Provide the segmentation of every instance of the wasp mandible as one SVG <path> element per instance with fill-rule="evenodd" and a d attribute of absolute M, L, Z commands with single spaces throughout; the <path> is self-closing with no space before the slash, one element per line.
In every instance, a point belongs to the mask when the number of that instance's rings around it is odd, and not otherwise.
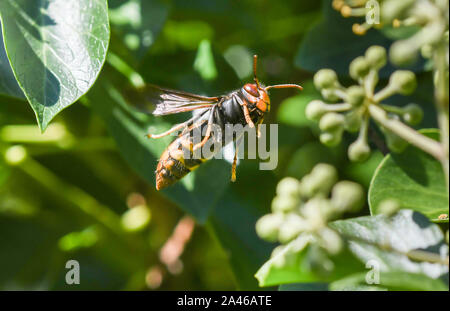
<path fill-rule="evenodd" d="M 157 139 L 181 130 L 181 134 L 165 149 L 161 156 L 156 169 L 156 189 L 160 190 L 174 183 L 195 169 L 208 159 L 201 156 L 197 158 L 193 157 L 193 153 L 198 149 L 203 147 L 210 139 L 218 140 L 222 147 L 233 141 L 235 145 L 235 153 L 232 167 L 231 180 L 236 181 L 236 166 L 238 150 L 236 141 L 240 138 L 233 136 L 230 140 L 223 137 L 215 137 L 212 132 L 213 125 L 217 126 L 225 133 L 224 129 L 227 124 L 235 125 L 240 124 L 252 128 L 257 127 L 259 137 L 259 127 L 263 122 L 265 114 L 270 111 L 270 102 L 268 90 L 278 88 L 291 88 L 304 89 L 298 84 L 283 84 L 267 86 L 263 86 L 259 81 L 256 74 L 257 64 L 257 55 L 254 55 L 253 63 L 254 83 L 247 83 L 241 88 L 223 96 L 207 97 L 184 92 L 166 89 L 151 85 L 147 86 L 145 91 L 151 96 L 150 101 L 157 103 L 152 115 L 159 116 L 203 109 L 199 114 L 184 122 L 176 125 L 164 133 L 158 134 L 147 134 L 149 138 Z M 198 143 L 193 142 L 193 130 L 200 130 L 201 139 Z M 190 156 L 186 158 L 186 149 Z"/>

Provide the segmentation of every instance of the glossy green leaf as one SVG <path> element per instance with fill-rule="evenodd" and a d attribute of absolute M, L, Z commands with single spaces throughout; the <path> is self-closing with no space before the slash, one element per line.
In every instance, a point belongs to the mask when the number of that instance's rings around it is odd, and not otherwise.
<path fill-rule="evenodd" d="M 441 164 L 431 156 L 410 145 L 403 153 L 387 155 L 378 167 L 372 179 L 369 194 L 369 204 L 372 215 L 379 214 L 379 206 L 382 201 L 386 199 L 395 199 L 401 203 L 401 207 L 411 209 L 419 212 L 425 215 L 431 220 L 436 221 L 441 214 L 449 214 L 448 190 L 446 187 L 445 179 Z M 439 135 L 437 131 L 433 130 L 427 130 L 422 132 L 435 139 L 438 139 Z"/>
<path fill-rule="evenodd" d="M 3 41 L 3 36 L 0 31 L 0 94 L 4 94 L 10 96 L 20 98 L 24 98 L 23 92 L 21 90 L 15 78 L 9 63 Z M 0 23 L 0 29 L 1 27 L 1 21 Z"/>
<path fill-rule="evenodd" d="M 425 216 L 411 210 L 402 210 L 390 218 L 384 215 L 362 217 L 336 221 L 330 225 L 349 241 L 351 250 L 363 263 L 376 265 L 380 272 L 403 272 L 423 274 L 434 279 L 448 276 L 448 265 L 437 262 L 418 261 L 411 254 L 407 256 L 408 252 L 419 250 L 431 254 L 426 258 L 448 256 L 448 246 L 444 241 L 443 233 L 438 226 L 430 222 Z"/>
<path fill-rule="evenodd" d="M 259 282 L 259 286 L 268 286 L 295 283 L 305 283 L 326 282 L 342 278 L 352 272 L 361 270 L 362 266 L 352 254 L 345 250 L 336 255 L 331 256 L 326 254 L 323 250 L 318 248 L 315 244 L 314 237 L 305 234 L 298 237 L 284 246 L 281 250 L 271 257 L 258 271 L 255 275 Z M 329 267 L 334 267 L 329 271 L 323 271 L 326 269 L 324 263 Z"/>
<path fill-rule="evenodd" d="M 331 283 L 330 286 L 330 290 L 335 291 L 361 291 L 382 290 L 405 291 L 448 291 L 448 285 L 447 287 L 442 279 L 434 279 L 422 274 L 418 274 L 405 272 L 381 272 L 379 275 L 379 284 L 374 284 L 370 285 L 366 280 L 367 273 L 363 273 L 352 275 L 348 277 Z"/>
<path fill-rule="evenodd" d="M 104 62 L 109 42 L 109 29 L 107 4 L 105 0 L 98 1 L 92 0 L 53 0 L 39 1 L 17 0 L 2 0 L 0 4 L 3 36 L 8 57 L 16 79 L 34 111 L 40 128 L 44 130 L 54 116 L 77 100 L 91 87 L 98 75 Z"/>

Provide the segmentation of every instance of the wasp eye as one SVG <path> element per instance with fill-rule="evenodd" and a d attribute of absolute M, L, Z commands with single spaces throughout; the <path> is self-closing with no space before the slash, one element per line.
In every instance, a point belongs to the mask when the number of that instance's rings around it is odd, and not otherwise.
<path fill-rule="evenodd" d="M 247 83 L 249 84 L 245 84 L 244 89 L 247 92 L 251 95 L 255 97 L 259 97 L 259 93 L 257 87 L 253 84 Z"/>

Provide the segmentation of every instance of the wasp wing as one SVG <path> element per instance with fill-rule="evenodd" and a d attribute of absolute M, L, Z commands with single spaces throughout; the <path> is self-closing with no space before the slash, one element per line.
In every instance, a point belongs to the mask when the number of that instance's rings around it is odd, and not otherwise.
<path fill-rule="evenodd" d="M 221 97 L 208 97 L 175 90 L 167 89 L 149 84 L 139 89 L 140 97 L 146 102 L 151 104 L 154 109 L 143 109 L 147 111 L 152 111 L 153 115 L 158 116 L 190 111 L 198 109 L 207 108 L 211 107 L 220 101 Z"/>

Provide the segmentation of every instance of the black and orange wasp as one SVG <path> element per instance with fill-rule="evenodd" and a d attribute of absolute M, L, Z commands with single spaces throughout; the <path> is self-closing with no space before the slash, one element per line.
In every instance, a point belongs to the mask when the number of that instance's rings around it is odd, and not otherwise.
<path fill-rule="evenodd" d="M 302 90 L 302 86 L 295 84 L 283 84 L 267 86 L 263 86 L 259 81 L 256 74 L 257 56 L 255 55 L 253 61 L 254 83 L 247 83 L 241 88 L 222 96 L 210 97 L 192 94 L 186 92 L 166 89 L 151 85 L 145 86 L 143 91 L 146 95 L 147 100 L 156 106 L 152 115 L 160 116 L 185 112 L 201 109 L 200 113 L 196 114 L 190 119 L 173 127 L 164 133 L 158 134 L 146 134 L 150 138 L 155 139 L 163 137 L 182 130 L 181 134 L 167 147 L 160 157 L 156 170 L 156 189 L 160 190 L 178 181 L 208 159 L 201 157 L 193 158 L 193 152 L 203 147 L 208 140 L 215 139 L 219 141 L 222 147 L 234 140 L 235 144 L 238 137 L 234 136 L 229 140 L 222 137 L 214 137 L 212 129 L 214 124 L 224 131 L 224 127 L 228 124 L 234 125 L 239 124 L 252 128 L 260 126 L 264 119 L 264 115 L 270 111 L 270 102 L 268 90 L 278 88 L 296 88 Z M 231 180 L 235 182 L 236 176 L 237 146 L 236 144 L 234 159 L 232 166 Z M 195 144 L 193 140 L 193 130 L 201 132 L 201 140 Z M 190 156 L 186 157 L 186 148 Z"/>

